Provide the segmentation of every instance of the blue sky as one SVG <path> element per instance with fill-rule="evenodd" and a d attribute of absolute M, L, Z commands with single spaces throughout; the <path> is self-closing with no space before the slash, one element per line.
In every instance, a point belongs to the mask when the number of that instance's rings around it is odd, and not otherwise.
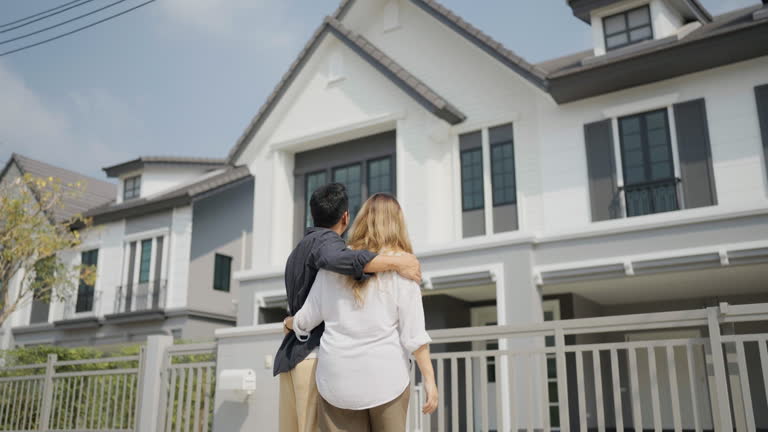
<path fill-rule="evenodd" d="M 158 0 L 143 8 L 101 25 L 51 43 L 0 58 L 0 159 L 6 160 L 12 151 L 102 178 L 101 167 L 144 155 L 179 155 L 224 157 L 323 17 L 334 10 L 339 0 Z M 563 0 L 441 0 L 448 7 L 530 61 L 535 62 L 590 48 L 589 27 L 574 17 Z M 0 25 L 67 2 L 63 0 L 3 0 L 0 4 Z M 758 3 L 760 0 L 702 0 L 714 14 Z M 47 21 L 0 34 L 0 41 L 58 22 Z M 55 18 L 71 17 L 113 2 L 109 0 L 97 0 Z M 128 0 L 91 18 L 95 20 L 113 10 L 118 11 L 140 3 L 144 0 Z M 40 35 L 0 46 L 0 52 L 45 38 Z M 74 23 L 52 31 L 47 37 L 76 27 Z"/>

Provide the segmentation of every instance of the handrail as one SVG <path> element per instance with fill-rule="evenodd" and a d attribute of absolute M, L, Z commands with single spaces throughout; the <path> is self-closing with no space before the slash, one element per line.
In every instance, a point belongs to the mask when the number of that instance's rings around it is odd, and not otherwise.
<path fill-rule="evenodd" d="M 573 335 L 660 329 L 672 327 L 695 327 L 707 325 L 708 309 L 680 311 L 588 318 L 551 321 L 531 324 L 457 328 L 429 331 L 433 343 L 465 342 L 514 337 L 519 338 L 542 336 L 553 336 L 556 330 L 562 330 L 564 335 Z M 730 305 L 724 302 L 718 308 L 723 323 L 768 320 L 768 303 L 745 305 Z"/>
<path fill-rule="evenodd" d="M 618 190 L 625 190 L 629 188 L 636 189 L 640 189 L 668 184 L 677 184 L 682 182 L 682 179 L 678 177 L 673 177 L 671 178 L 663 179 L 648 181 L 640 183 L 635 183 L 627 185 L 618 186 Z"/>

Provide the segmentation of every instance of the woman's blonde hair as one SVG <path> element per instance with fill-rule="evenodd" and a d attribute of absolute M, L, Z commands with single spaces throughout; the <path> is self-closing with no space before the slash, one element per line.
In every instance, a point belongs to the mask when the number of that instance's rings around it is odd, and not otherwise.
<path fill-rule="evenodd" d="M 398 201 L 391 195 L 383 193 L 376 193 L 365 202 L 356 217 L 350 231 L 348 244 L 352 249 L 367 250 L 376 253 L 412 253 L 412 247 L 407 230 L 404 215 Z M 352 289 L 357 305 L 363 305 L 363 290 L 367 282 L 352 281 Z"/>

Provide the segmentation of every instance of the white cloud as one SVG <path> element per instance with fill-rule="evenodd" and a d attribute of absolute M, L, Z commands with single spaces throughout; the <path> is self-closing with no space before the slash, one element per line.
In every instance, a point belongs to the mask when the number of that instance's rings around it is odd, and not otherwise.
<path fill-rule="evenodd" d="M 248 41 L 258 41 L 262 46 L 279 47 L 294 43 L 293 32 L 286 24 L 290 23 L 289 15 L 291 2 L 280 0 L 164 0 L 162 3 L 165 14 L 172 21 L 217 37 L 228 39 Z"/>
<path fill-rule="evenodd" d="M 130 157 L 130 153 L 122 149 L 119 143 L 110 142 L 100 137 L 114 135 L 99 133 L 110 129 L 121 132 L 140 129 L 126 107 L 103 91 L 91 90 L 73 93 L 64 103 L 57 104 L 44 98 L 28 86 L 23 79 L 1 62 L 0 65 L 0 157 L 5 161 L 13 152 L 101 178 L 100 167 Z"/>

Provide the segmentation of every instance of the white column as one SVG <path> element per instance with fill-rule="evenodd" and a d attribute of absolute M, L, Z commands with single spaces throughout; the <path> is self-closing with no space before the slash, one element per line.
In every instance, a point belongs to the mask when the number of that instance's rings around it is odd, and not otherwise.
<path fill-rule="evenodd" d="M 173 345 L 173 337 L 168 335 L 161 336 L 148 336 L 146 345 L 143 350 L 143 356 L 139 374 L 139 380 L 140 386 L 138 415 L 137 420 L 137 430 L 148 432 L 158 432 L 161 394 L 165 389 L 163 384 L 166 349 Z"/>

